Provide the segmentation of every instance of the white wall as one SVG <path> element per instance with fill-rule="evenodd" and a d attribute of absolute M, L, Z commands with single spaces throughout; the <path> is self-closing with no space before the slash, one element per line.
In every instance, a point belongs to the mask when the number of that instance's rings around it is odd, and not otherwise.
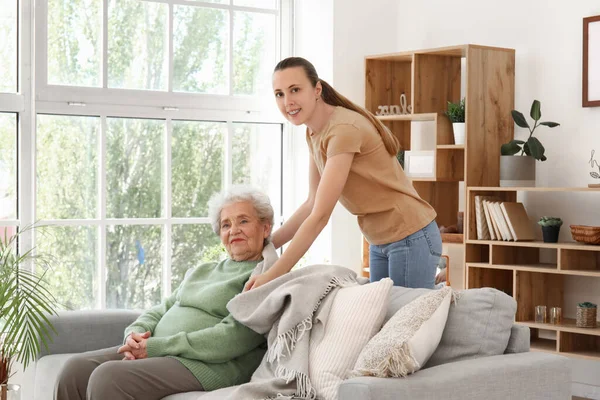
<path fill-rule="evenodd" d="M 331 82 L 338 91 L 359 105 L 364 105 L 364 59 L 366 55 L 397 50 L 396 29 L 396 17 L 398 10 L 397 2 L 393 1 L 333 0 L 333 82 Z M 338 204 L 332 216 L 332 263 L 342 265 L 360 271 L 361 263 L 362 236 L 355 217 Z"/>
<path fill-rule="evenodd" d="M 562 126 L 552 129 L 542 127 L 536 134 L 545 146 L 548 161 L 537 165 L 537 186 L 586 186 L 590 181 L 588 159 L 593 148 L 600 157 L 600 108 L 581 108 L 582 64 L 582 18 L 600 14 L 600 2 L 596 0 L 581 0 L 570 2 L 555 0 L 507 0 L 500 2 L 457 0 L 451 2 L 424 0 L 419 2 L 374 0 L 367 2 L 352 0 L 334 0 L 334 80 L 336 88 L 361 105 L 364 97 L 364 55 L 471 43 L 516 48 L 516 108 L 527 115 L 533 98 L 541 101 L 543 119 L 559 122 Z M 560 236 L 562 240 L 570 239 L 568 224 L 600 224 L 599 194 L 532 194 L 522 198 L 533 219 L 543 214 L 557 214 L 566 221 Z M 333 258 L 351 266 L 359 260 L 354 248 L 345 244 L 361 240 L 355 221 L 341 213 L 336 213 L 333 228 L 333 235 L 339 234 L 345 241 L 334 240 Z M 600 362 L 577 360 L 573 359 L 574 395 L 600 399 Z M 600 302 L 600 282 L 583 282 L 574 279 L 569 285 L 580 288 L 576 298 L 564 300 L 573 304 L 580 298 Z M 516 138 L 523 138 L 525 134 L 522 129 L 516 128 Z M 566 307 L 567 316 L 575 307 Z"/>
<path fill-rule="evenodd" d="M 333 0 L 296 0 L 294 6 L 295 19 L 294 30 L 294 55 L 306 58 L 315 66 L 321 78 L 330 81 L 333 75 Z M 292 179 L 283 179 L 287 182 L 284 196 L 289 199 L 286 217 L 306 199 L 308 192 L 308 167 L 309 153 L 305 138 L 305 129 L 301 127 L 292 127 L 291 152 L 293 156 L 291 160 L 293 175 Z M 327 262 L 331 262 L 332 232 L 332 225 L 331 221 L 315 241 L 301 263 L 305 265 Z"/>

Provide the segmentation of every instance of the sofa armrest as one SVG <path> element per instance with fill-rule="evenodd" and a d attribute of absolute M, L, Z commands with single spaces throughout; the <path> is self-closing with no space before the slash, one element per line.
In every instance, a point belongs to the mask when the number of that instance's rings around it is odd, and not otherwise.
<path fill-rule="evenodd" d="M 530 350 L 530 328 L 525 326 L 514 324 L 511 329 L 511 335 L 504 353 L 509 354 L 529 352 Z"/>
<path fill-rule="evenodd" d="M 52 335 L 52 340 L 48 344 L 48 351 L 42 345 L 42 351 L 39 357 L 49 354 L 77 353 L 111 347 L 122 343 L 123 339 L 124 329 L 134 321 L 140 315 L 142 311 L 130 310 L 86 310 L 82 311 L 63 311 L 49 318 L 57 333 Z"/>
<path fill-rule="evenodd" d="M 429 399 L 460 400 L 475 399 L 498 400 L 513 399 L 566 400 L 571 398 L 571 371 L 566 357 L 545 353 L 523 353 L 492 356 L 444 364 L 421 370 L 405 378 L 385 378 L 363 377 L 354 378 L 344 381 L 339 387 L 339 400 L 376 400 Z"/>

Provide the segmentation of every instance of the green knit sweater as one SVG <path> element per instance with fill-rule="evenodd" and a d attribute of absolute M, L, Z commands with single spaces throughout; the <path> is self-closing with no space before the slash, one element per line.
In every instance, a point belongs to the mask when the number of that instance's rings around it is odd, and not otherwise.
<path fill-rule="evenodd" d="M 186 278 L 174 293 L 160 304 L 142 314 L 135 322 L 125 329 L 125 338 L 132 332 L 141 333 L 149 331 L 153 334 L 147 341 L 147 357 L 158 357 L 169 356 L 178 360 L 192 372 L 206 391 L 246 383 L 259 365 L 266 350 L 266 338 L 234 320 L 226 308 L 226 304 L 236 295 L 242 291 L 244 285 L 258 261 L 250 261 L 238 262 L 229 259 L 216 263 L 210 263 L 199 266 Z"/>

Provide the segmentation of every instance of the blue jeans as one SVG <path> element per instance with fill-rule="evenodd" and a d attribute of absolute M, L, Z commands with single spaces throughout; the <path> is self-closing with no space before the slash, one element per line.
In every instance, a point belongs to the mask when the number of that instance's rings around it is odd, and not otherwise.
<path fill-rule="evenodd" d="M 442 242 L 440 233 L 436 222 L 433 221 L 425 227 L 401 240 L 392 243 L 380 245 L 370 245 L 370 279 L 372 283 L 387 277 L 391 278 L 396 286 L 401 286 L 415 288 L 434 288 L 436 272 L 442 250 Z"/>

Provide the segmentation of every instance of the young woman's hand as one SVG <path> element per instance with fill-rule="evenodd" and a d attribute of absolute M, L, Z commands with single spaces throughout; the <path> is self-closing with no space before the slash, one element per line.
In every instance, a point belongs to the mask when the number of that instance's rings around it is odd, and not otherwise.
<path fill-rule="evenodd" d="M 272 273 L 270 269 L 268 272 L 257 275 L 250 277 L 250 278 L 245 285 L 243 292 L 249 291 L 249 290 L 257 288 L 265 284 L 278 277 L 279 275 Z"/>
<path fill-rule="evenodd" d="M 435 279 L 435 284 L 438 284 L 447 280 L 446 271 L 446 269 L 442 269 L 438 274 Z"/>

